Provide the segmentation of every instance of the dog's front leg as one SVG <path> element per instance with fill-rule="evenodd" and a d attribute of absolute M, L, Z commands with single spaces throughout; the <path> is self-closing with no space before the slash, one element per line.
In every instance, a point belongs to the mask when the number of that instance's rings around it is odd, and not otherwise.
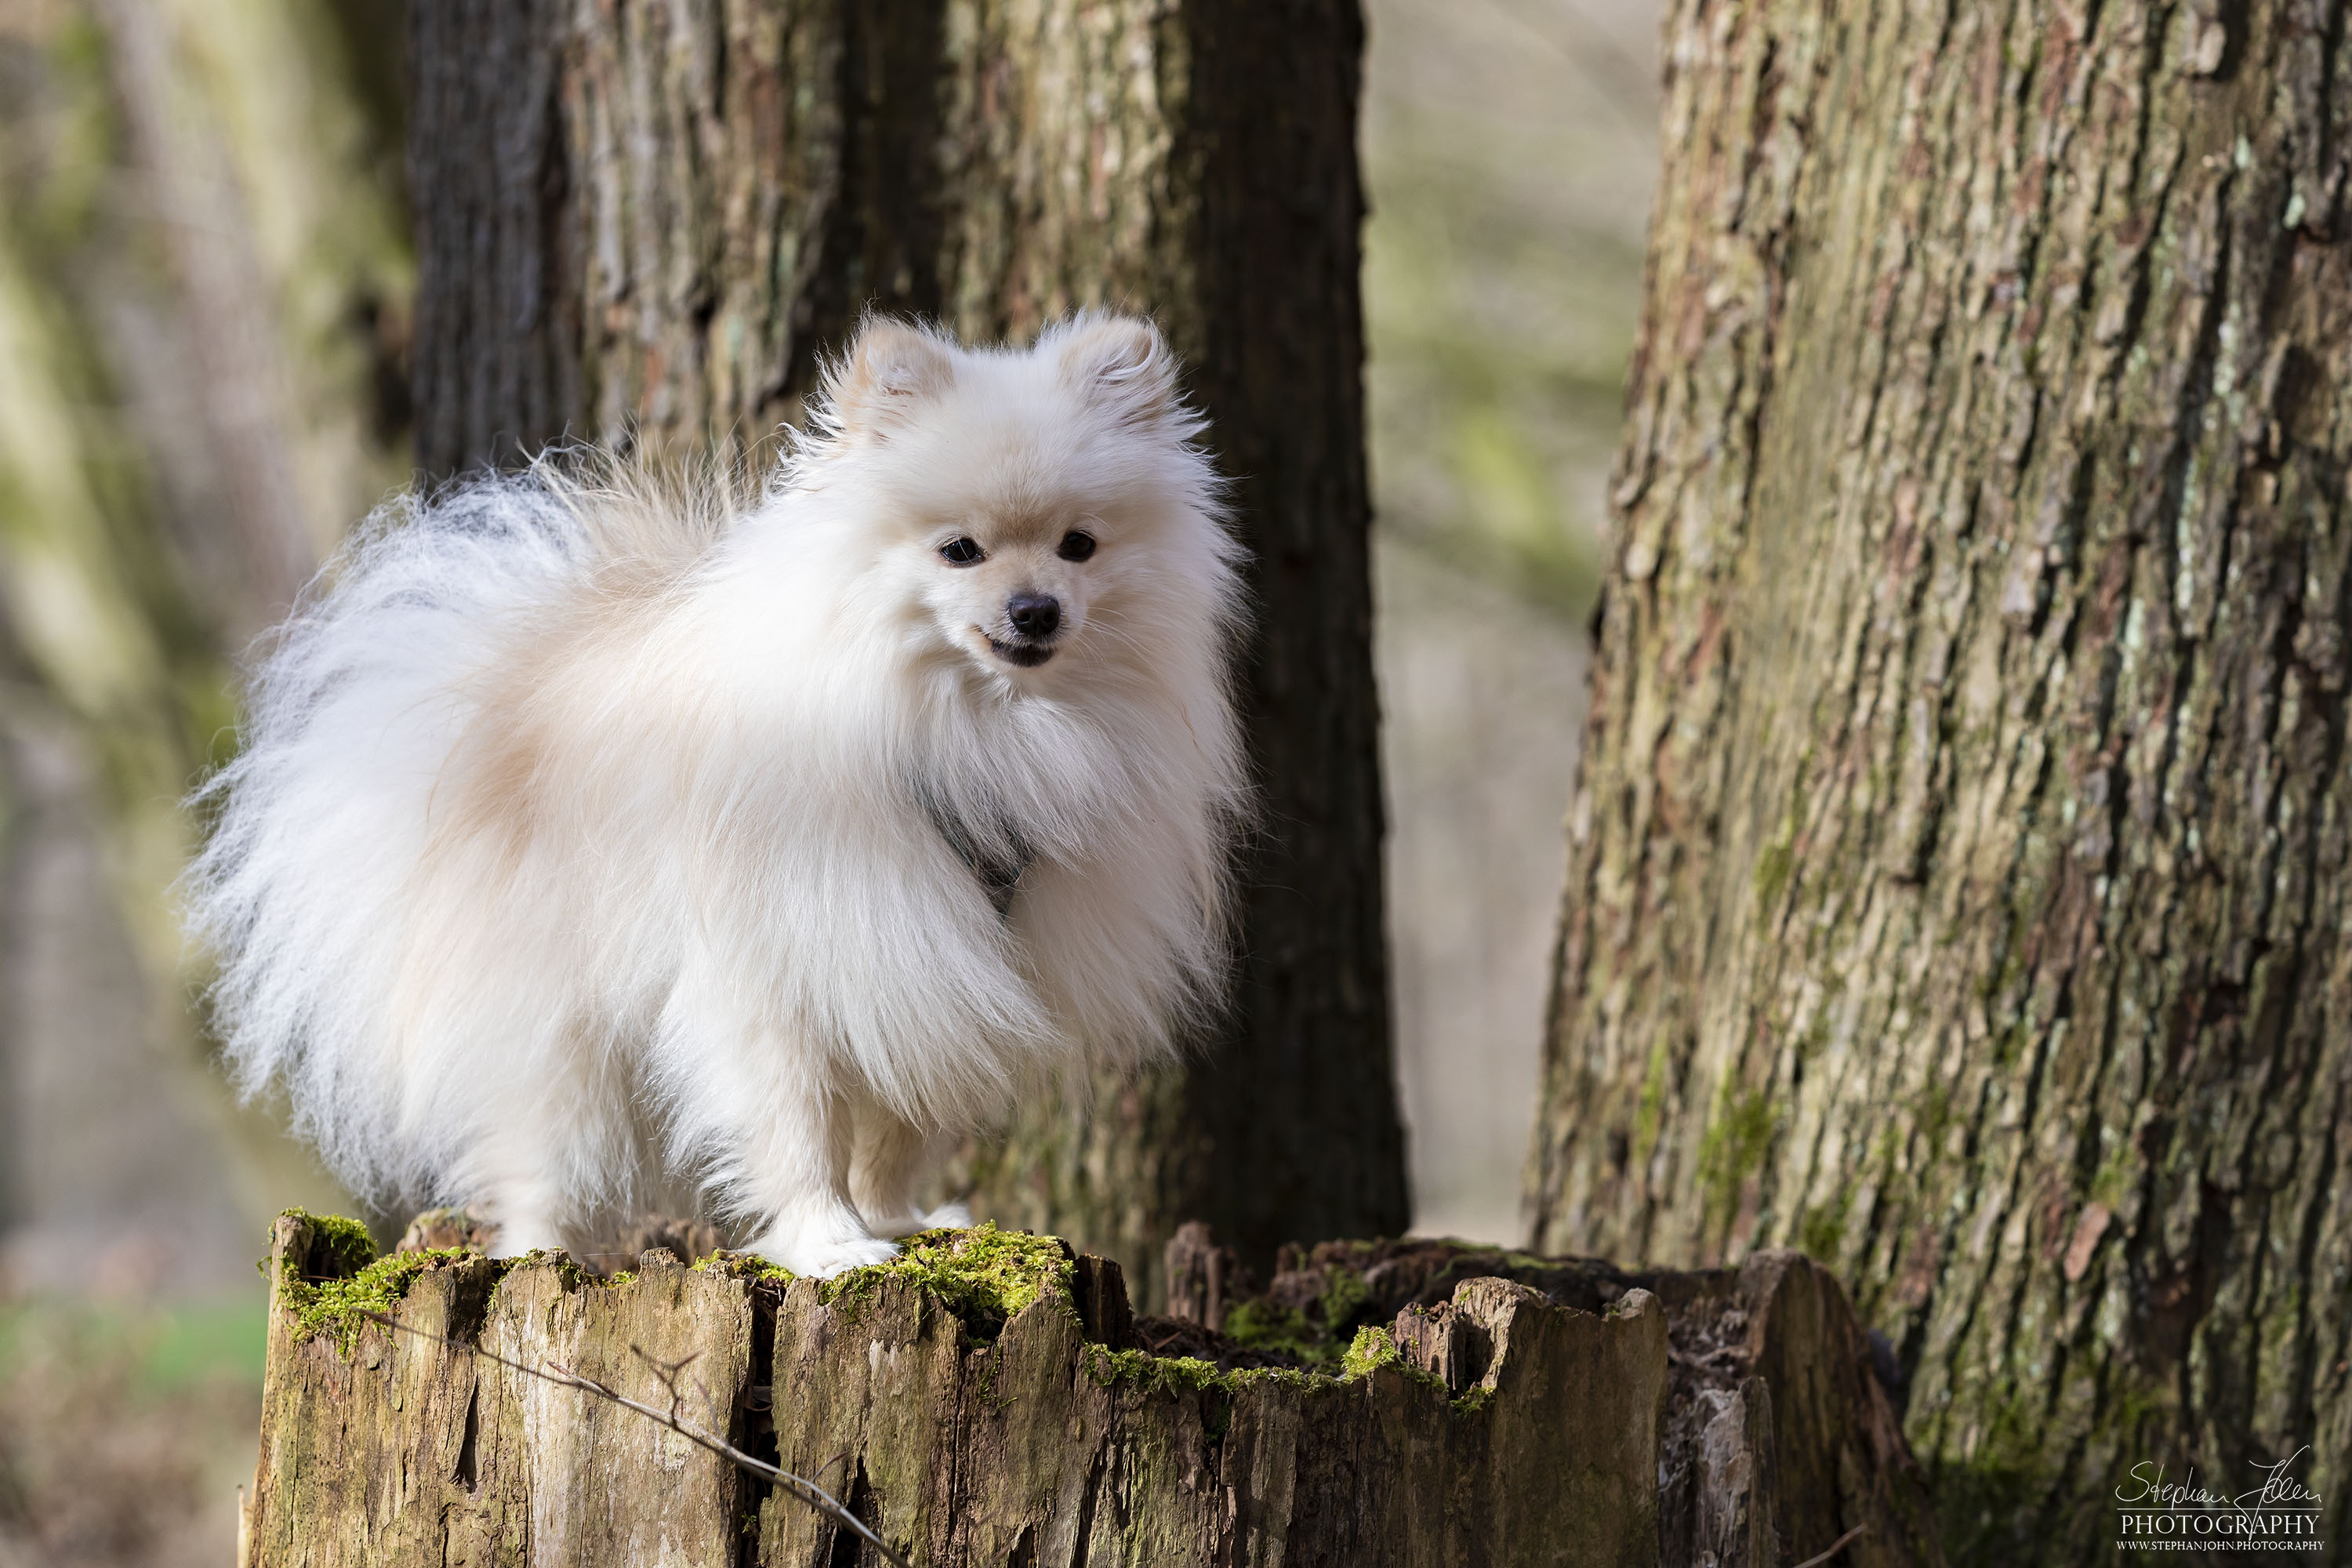
<path fill-rule="evenodd" d="M 750 1245 L 751 1249 L 799 1275 L 828 1277 L 856 1267 L 885 1261 L 897 1255 L 896 1246 L 873 1235 L 851 1202 L 848 1184 L 855 1127 L 848 1102 L 807 1065 L 793 1064 L 800 1068 L 766 1074 L 763 1114 L 744 1126 L 735 1197 L 740 1207 L 760 1216 L 764 1227 Z"/>
<path fill-rule="evenodd" d="M 914 1191 L 925 1170 L 935 1163 L 939 1140 L 896 1115 L 870 1094 L 860 1094 L 855 1100 L 856 1140 L 850 1185 L 853 1201 L 870 1229 L 877 1236 L 900 1237 L 935 1227 L 968 1227 L 971 1222 L 970 1212 L 961 1204 L 950 1203 L 927 1213 L 917 1210 Z"/>
<path fill-rule="evenodd" d="M 474 1194 L 467 1205 L 490 1223 L 490 1255 L 499 1258 L 519 1257 L 535 1250 L 561 1248 L 565 1243 L 557 1216 L 567 1207 L 558 1179 L 551 1173 L 559 1163 L 546 1152 L 537 1128 L 528 1124 L 496 1127 L 482 1138 L 467 1164 L 481 1173 L 466 1188 Z"/>
<path fill-rule="evenodd" d="M 849 1198 L 849 1170 L 854 1143 L 853 1106 L 830 1054 L 784 1010 L 746 1007 L 743 998 L 758 996 L 751 963 L 730 964 L 707 952 L 695 955 L 666 1005 L 650 1052 L 654 1088 L 669 1110 L 670 1159 L 680 1169 L 700 1168 L 720 1206 L 750 1232 L 745 1247 L 799 1275 L 825 1277 L 895 1257 L 898 1249 L 866 1226 Z"/>

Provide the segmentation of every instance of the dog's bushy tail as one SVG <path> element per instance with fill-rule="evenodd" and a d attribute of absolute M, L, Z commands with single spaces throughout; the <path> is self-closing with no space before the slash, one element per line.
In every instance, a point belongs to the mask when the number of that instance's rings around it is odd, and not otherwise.
<path fill-rule="evenodd" d="M 414 1101 L 390 1019 L 393 986 L 407 930 L 407 899 L 426 842 L 436 780 L 475 712 L 473 677 L 499 661 L 517 630 L 575 596 L 688 571 L 740 490 L 699 474 L 690 482 L 590 456 L 542 461 L 519 476 L 476 479 L 428 499 L 405 494 L 374 512 L 327 567 L 291 616 L 257 646 L 248 674 L 239 751 L 192 798 L 210 832 L 182 883 L 184 924 L 218 963 L 208 998 L 233 1079 L 248 1097 L 282 1084 L 297 1127 L 358 1195 L 379 1202 L 431 1194 L 438 1160 L 430 1137 L 403 1124 L 404 1101 Z"/>

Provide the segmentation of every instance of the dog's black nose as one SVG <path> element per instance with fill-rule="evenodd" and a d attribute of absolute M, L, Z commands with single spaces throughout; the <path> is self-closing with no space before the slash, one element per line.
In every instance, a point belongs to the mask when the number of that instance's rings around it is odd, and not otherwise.
<path fill-rule="evenodd" d="M 1008 618 L 1014 631 L 1024 638 L 1040 640 L 1052 637 L 1059 626 L 1060 608 L 1057 599 L 1050 595 L 1024 593 L 1012 596 L 1007 603 Z"/>

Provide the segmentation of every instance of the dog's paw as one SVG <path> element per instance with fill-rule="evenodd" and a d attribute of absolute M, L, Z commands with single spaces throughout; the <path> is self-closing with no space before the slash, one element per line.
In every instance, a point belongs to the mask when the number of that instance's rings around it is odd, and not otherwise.
<path fill-rule="evenodd" d="M 970 1229 L 973 1223 L 970 1210 L 960 1203 L 949 1203 L 926 1213 L 910 1211 L 867 1221 L 868 1227 L 875 1236 L 897 1238 L 933 1229 Z"/>
<path fill-rule="evenodd" d="M 893 1241 L 874 1237 L 840 1241 L 803 1248 L 799 1256 L 784 1262 L 794 1274 L 815 1278 L 830 1278 L 855 1268 L 889 1261 L 898 1256 L 899 1248 Z"/>
<path fill-rule="evenodd" d="M 495 1258 L 520 1258 L 534 1252 L 554 1252 L 563 1249 L 564 1240 L 555 1226 L 536 1216 L 520 1215 L 510 1219 L 491 1222 L 482 1226 L 488 1255 Z"/>
<path fill-rule="evenodd" d="M 749 1249 L 798 1276 L 827 1279 L 852 1269 L 891 1260 L 899 1254 L 896 1243 L 868 1235 L 816 1237 L 804 1231 L 790 1236 L 772 1236 Z"/>

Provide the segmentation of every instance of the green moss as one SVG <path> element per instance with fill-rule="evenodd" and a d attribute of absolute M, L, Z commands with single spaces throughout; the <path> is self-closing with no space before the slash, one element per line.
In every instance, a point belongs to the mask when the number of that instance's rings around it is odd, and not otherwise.
<path fill-rule="evenodd" d="M 560 1249 L 534 1249 L 517 1258 L 500 1260 L 501 1264 L 509 1267 L 551 1267 L 566 1291 L 576 1291 L 590 1286 L 606 1283 L 603 1278 L 582 1266 L 566 1252 Z M 399 1256 L 459 1257 L 479 1255 L 466 1249 L 429 1249 L 423 1253 Z"/>
<path fill-rule="evenodd" d="M 298 1342 L 331 1335 L 344 1353 L 351 1352 L 367 1313 L 391 1313 L 404 1297 L 416 1277 L 438 1264 L 478 1256 L 464 1249 L 451 1248 L 394 1254 L 372 1261 L 352 1277 L 312 1280 L 290 1277 L 281 1282 L 278 1303 L 295 1316 L 294 1337 Z"/>
<path fill-rule="evenodd" d="M 1226 1337 L 1252 1349 L 1287 1355 L 1310 1364 L 1332 1362 L 1337 1352 L 1327 1336 L 1311 1324 L 1300 1311 L 1262 1299 L 1239 1302 L 1227 1309 L 1222 1329 Z"/>
<path fill-rule="evenodd" d="M 1341 1378 L 1361 1378 L 1378 1367 L 1394 1365 L 1409 1375 L 1434 1384 L 1436 1380 L 1404 1360 L 1388 1330 L 1369 1324 L 1360 1329 L 1347 1350 L 1335 1358 L 1328 1346 L 1315 1345 L 1318 1359 L 1338 1363 L 1329 1371 L 1282 1367 L 1244 1369 L 1223 1373 L 1213 1363 L 1194 1357 L 1159 1357 L 1139 1350 L 1112 1351 L 1090 1343 L 1084 1351 L 1086 1370 L 1102 1386 L 1137 1386 L 1154 1393 L 1221 1392 L 1230 1394 L 1247 1384 L 1267 1383 L 1290 1390 L 1334 1387 Z"/>
<path fill-rule="evenodd" d="M 688 1266 L 694 1272 L 719 1273 L 721 1277 L 781 1287 L 798 1278 L 791 1271 L 752 1253 L 722 1249 L 695 1260 Z"/>
<path fill-rule="evenodd" d="M 1762 1168 L 1777 1126 L 1769 1099 L 1761 1090 L 1737 1096 L 1727 1082 L 1715 1113 L 1702 1138 L 1696 1160 L 1709 1220 L 1727 1225 L 1737 1209 L 1744 1179 Z"/>
<path fill-rule="evenodd" d="M 1661 1126 L 1671 1058 L 1664 1034 L 1653 1045 L 1635 1117 L 1633 1134 L 1633 1162 L 1636 1166 L 1645 1164 L 1654 1149 Z"/>
<path fill-rule="evenodd" d="M 1958 1568 L 2000 1568 L 2021 1562 L 2090 1561 L 2102 1545 L 2092 1534 L 2101 1516 L 2066 1505 L 2078 1494 L 2085 1463 L 2096 1474 L 2106 1458 L 2160 1459 L 2182 1424 L 2176 1403 L 2158 1383 L 2122 1378 L 2086 1422 L 2054 1422 L 2041 1389 L 2031 1386 L 1986 1391 L 1978 1397 L 1977 1438 L 1965 1457 L 1949 1452 L 1928 1458 L 1934 1511 L 1947 1562 Z"/>
<path fill-rule="evenodd" d="M 1361 1275 L 1351 1269 L 1335 1267 L 1319 1302 L 1326 1330 L 1334 1339 L 1346 1328 L 1354 1315 L 1369 1299 L 1370 1291 Z"/>
<path fill-rule="evenodd" d="M 1989 1400 L 1981 1436 L 1969 1458 L 1929 1463 L 1938 1530 L 1949 1562 L 1986 1565 L 2015 1559 L 2027 1543 L 2020 1527 L 2063 1479 L 2063 1465 L 2046 1447 L 2029 1403 L 2012 1394 Z"/>
<path fill-rule="evenodd" d="M 905 1239 L 898 1258 L 847 1272 L 826 1283 L 822 1299 L 828 1304 L 855 1303 L 871 1295 L 886 1279 L 907 1279 L 935 1296 L 973 1331 L 990 1337 L 1014 1315 L 1042 1299 L 1075 1319 L 1076 1308 L 1072 1287 L 1076 1263 L 1057 1237 L 1000 1229 L 990 1222 L 974 1228 L 925 1231 Z"/>
<path fill-rule="evenodd" d="M 281 1216 L 306 1221 L 311 1226 L 313 1255 L 322 1254 L 326 1268 L 316 1271 L 354 1276 L 377 1258 L 377 1250 L 371 1234 L 363 1223 L 344 1216 L 314 1215 L 298 1207 L 283 1211 Z"/>
<path fill-rule="evenodd" d="M 2117 1139 L 2092 1181 L 2090 1195 L 2093 1199 L 2106 1205 L 2111 1212 L 2120 1208 L 2137 1184 L 2142 1161 L 2129 1139 Z"/>
<path fill-rule="evenodd" d="M 1797 1239 L 1801 1249 L 1817 1260 L 1826 1263 L 1835 1263 L 1851 1207 L 1851 1188 L 1840 1192 L 1832 1203 L 1806 1210 L 1799 1225 Z"/>
<path fill-rule="evenodd" d="M 1920 1097 L 1920 1109 L 1917 1114 L 1916 1135 L 1927 1156 L 1931 1160 L 1941 1153 L 1941 1146 L 1954 1118 L 1949 1087 L 1946 1081 L 1937 1079 L 1927 1085 Z"/>
<path fill-rule="evenodd" d="M 1902 1151 L 1903 1138 L 1897 1124 L 1891 1120 L 1884 1123 L 1874 1139 L 1868 1163 L 1875 1173 L 1876 1184 L 1883 1189 L 1892 1187 L 1896 1180 L 1898 1160 Z"/>
<path fill-rule="evenodd" d="M 1210 1362 L 1195 1357 L 1159 1357 L 1139 1350 L 1113 1351 L 1091 1342 L 1084 1348 L 1083 1364 L 1088 1375 L 1101 1387 L 1133 1386 L 1153 1394 L 1220 1391 L 1230 1392 L 1234 1381 Z"/>
<path fill-rule="evenodd" d="M 1452 1408 L 1455 1415 L 1462 1416 L 1474 1416 L 1482 1413 L 1494 1399 L 1495 1390 L 1491 1387 L 1483 1384 L 1474 1386 L 1452 1401 Z"/>
<path fill-rule="evenodd" d="M 1447 1393 L 1444 1382 L 1433 1373 L 1404 1357 L 1388 1329 L 1371 1325 L 1360 1327 L 1342 1359 L 1343 1374 L 1349 1378 L 1363 1378 L 1379 1367 L 1393 1367 L 1407 1379 L 1428 1385 L 1442 1395 Z"/>
<path fill-rule="evenodd" d="M 1379 1366 L 1400 1364 L 1402 1357 L 1389 1331 L 1371 1325 L 1367 1325 L 1360 1329 L 1342 1358 L 1343 1373 L 1349 1377 L 1363 1377 Z"/>
<path fill-rule="evenodd" d="M 1338 1386 L 1338 1380 L 1325 1373 L 1286 1367 L 1242 1369 L 1229 1375 L 1235 1390 L 1254 1383 L 1263 1383 L 1297 1392 Z"/>
<path fill-rule="evenodd" d="M 2030 1053 L 2036 1039 L 2037 1032 L 2030 1013 L 2019 1016 L 2007 1027 L 1997 1031 L 1992 1037 L 1992 1054 L 1995 1064 L 2004 1068 L 2015 1066 Z"/>
<path fill-rule="evenodd" d="M 1210 1361 L 1192 1357 L 1160 1357 L 1139 1350 L 1112 1351 L 1091 1343 L 1084 1348 L 1082 1363 L 1088 1375 L 1100 1386 L 1135 1388 L 1152 1394 L 1210 1396 L 1202 1411 L 1204 1428 L 1212 1438 L 1221 1438 L 1231 1425 L 1234 1396 L 1246 1386 L 1269 1384 L 1297 1393 L 1339 1387 L 1339 1380 L 1329 1375 L 1286 1367 L 1244 1369 L 1223 1373 Z"/>

